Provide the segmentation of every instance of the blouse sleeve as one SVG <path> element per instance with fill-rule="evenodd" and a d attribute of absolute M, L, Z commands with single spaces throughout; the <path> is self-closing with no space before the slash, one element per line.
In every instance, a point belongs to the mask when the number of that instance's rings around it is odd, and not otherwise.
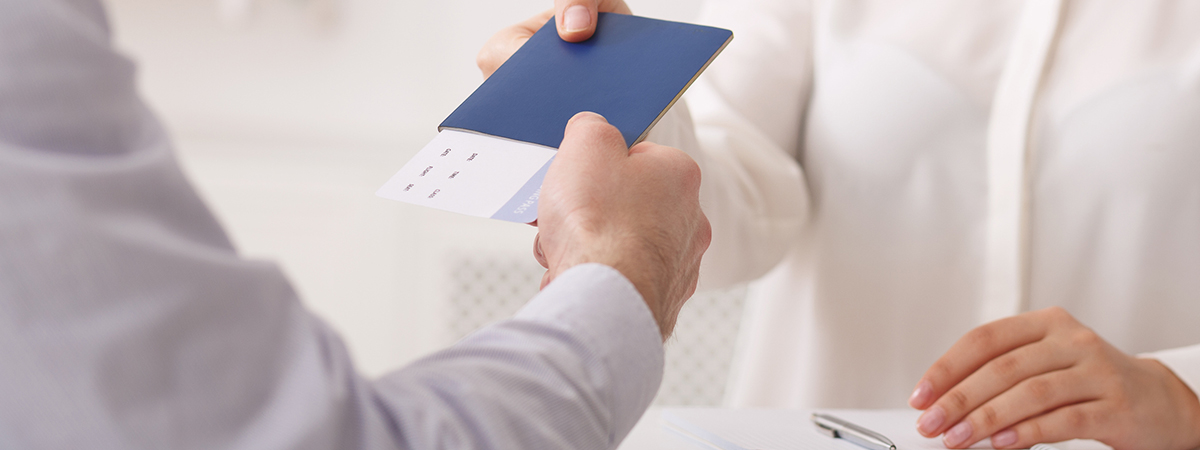
<path fill-rule="evenodd" d="M 1165 365 L 1195 393 L 1200 397 L 1200 344 L 1165 350 L 1148 354 L 1142 356 L 1156 359 Z"/>
<path fill-rule="evenodd" d="M 659 123 L 648 137 L 650 141 L 683 149 L 700 164 L 703 176 L 701 203 L 713 227 L 713 240 L 701 267 L 701 287 L 714 288 L 758 278 L 777 263 L 797 239 L 808 217 L 810 200 L 803 172 L 797 161 L 801 139 L 803 118 L 811 88 L 812 46 L 811 14 L 808 2 L 777 0 L 711 0 L 702 11 L 701 23 L 732 29 L 735 37 L 684 97 Z"/>

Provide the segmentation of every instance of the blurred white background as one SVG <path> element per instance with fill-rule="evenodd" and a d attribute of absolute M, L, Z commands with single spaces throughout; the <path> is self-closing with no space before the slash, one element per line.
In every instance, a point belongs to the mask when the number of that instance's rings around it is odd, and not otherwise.
<path fill-rule="evenodd" d="M 449 343 L 439 303 L 448 296 L 447 258 L 466 253 L 493 254 L 531 259 L 532 227 L 462 216 L 379 199 L 372 193 L 435 133 L 437 124 L 483 80 L 473 63 L 477 51 L 491 34 L 551 6 L 551 0 L 108 0 L 118 45 L 140 62 L 141 91 L 173 133 L 182 165 L 245 256 L 278 261 L 291 278 L 306 303 L 342 332 L 362 372 L 374 376 Z M 674 20 L 691 20 L 699 10 L 697 0 L 627 0 L 636 14 Z"/>

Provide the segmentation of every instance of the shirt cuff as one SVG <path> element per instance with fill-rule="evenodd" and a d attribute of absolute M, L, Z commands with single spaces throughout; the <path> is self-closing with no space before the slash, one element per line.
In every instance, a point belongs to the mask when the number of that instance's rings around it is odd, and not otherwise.
<path fill-rule="evenodd" d="M 1167 367 L 1196 394 L 1200 397 L 1200 345 L 1172 349 L 1140 355 L 1141 356 L 1156 359 Z"/>
<path fill-rule="evenodd" d="M 664 352 L 661 334 L 657 324 L 642 297 L 631 282 L 615 269 L 601 264 L 590 263 L 575 266 L 562 273 L 515 315 L 515 319 L 541 322 L 567 328 L 581 336 L 597 357 L 603 360 L 609 374 L 612 407 L 615 429 L 629 431 L 651 402 L 661 383 L 664 363 Z"/>

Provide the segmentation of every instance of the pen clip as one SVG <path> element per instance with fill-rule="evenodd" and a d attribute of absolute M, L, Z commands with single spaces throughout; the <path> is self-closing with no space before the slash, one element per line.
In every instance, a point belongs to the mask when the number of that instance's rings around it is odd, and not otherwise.
<path fill-rule="evenodd" d="M 897 450 L 893 442 L 881 434 L 838 418 L 833 416 L 813 412 L 811 419 L 819 431 L 833 438 L 843 439 L 868 449 L 875 450 Z"/>
<path fill-rule="evenodd" d="M 817 420 L 817 417 L 814 413 L 813 422 L 819 432 L 828 436 L 836 439 L 840 437 L 837 429 L 831 427 L 825 424 L 823 421 Z"/>

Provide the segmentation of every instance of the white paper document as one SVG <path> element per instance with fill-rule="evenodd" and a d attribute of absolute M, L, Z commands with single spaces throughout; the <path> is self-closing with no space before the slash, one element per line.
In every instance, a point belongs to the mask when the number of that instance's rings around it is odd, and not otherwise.
<path fill-rule="evenodd" d="M 543 178 L 557 150 L 544 146 L 455 130 L 448 129 L 441 132 L 410 160 L 377 191 L 376 195 L 388 199 L 470 215 L 523 223 L 531 222 L 537 218 L 537 203 Z"/>
<path fill-rule="evenodd" d="M 696 449 L 719 450 L 864 450 L 855 444 L 841 439 L 835 439 L 817 431 L 811 420 L 812 410 L 717 409 L 682 408 L 664 410 L 662 414 L 664 428 L 695 445 Z M 920 411 L 902 409 L 898 410 L 821 410 L 820 412 L 835 416 L 886 436 L 896 445 L 898 450 L 946 449 L 939 438 L 924 438 L 916 430 L 915 425 Z M 1099 442 L 1086 440 L 1075 440 L 1053 445 L 1060 450 L 1112 450 Z M 985 439 L 971 448 L 991 448 L 989 441 Z"/>

